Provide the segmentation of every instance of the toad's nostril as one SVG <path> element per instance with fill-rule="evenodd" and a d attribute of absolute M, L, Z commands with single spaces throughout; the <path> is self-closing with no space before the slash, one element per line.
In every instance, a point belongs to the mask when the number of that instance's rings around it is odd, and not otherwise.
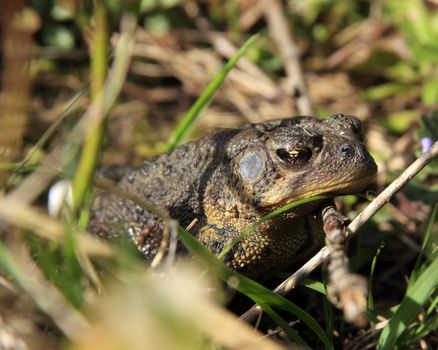
<path fill-rule="evenodd" d="M 342 144 L 340 148 L 340 153 L 341 151 L 342 156 L 352 156 L 354 153 L 354 149 L 351 145 L 347 144 Z"/>

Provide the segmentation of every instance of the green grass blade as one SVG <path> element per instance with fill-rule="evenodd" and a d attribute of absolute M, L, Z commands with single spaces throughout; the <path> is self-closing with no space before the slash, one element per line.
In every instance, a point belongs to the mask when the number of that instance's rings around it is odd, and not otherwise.
<path fill-rule="evenodd" d="M 106 130 L 106 120 L 107 116 L 104 110 L 104 99 L 100 97 L 101 92 L 103 89 L 108 69 L 108 57 L 109 35 L 107 6 L 103 0 L 95 1 L 94 16 L 95 27 L 92 38 L 90 50 L 91 68 L 91 99 L 98 104 L 97 112 L 101 116 L 97 119 L 102 122 L 94 123 L 90 123 L 88 133 L 84 143 L 80 159 L 77 168 L 73 183 L 73 206 L 74 210 L 78 215 L 78 209 L 82 207 L 86 197 L 90 190 L 91 183 L 97 166 L 98 160 Z"/>
<path fill-rule="evenodd" d="M 279 215 L 291 209 L 304 204 L 315 201 L 330 198 L 330 196 L 320 195 L 295 201 L 287 204 L 275 210 L 264 216 L 251 225 L 246 229 L 236 238 L 232 242 L 226 246 L 224 248 L 217 256 L 219 259 L 223 259 L 226 254 L 239 242 L 243 239 L 250 235 L 259 225 L 274 217 Z"/>
<path fill-rule="evenodd" d="M 432 243 L 430 239 L 432 231 L 432 228 L 435 222 L 437 210 L 438 205 L 435 205 L 432 211 L 427 227 L 425 232 L 421 249 L 419 253 L 414 267 L 411 274 L 408 284 L 408 291 L 416 281 L 422 265 L 421 263 L 426 252 L 427 247 Z"/>
<path fill-rule="evenodd" d="M 236 65 L 238 61 L 247 51 L 250 47 L 257 39 L 258 35 L 257 34 L 250 37 L 244 44 L 216 75 L 196 101 L 189 110 L 171 136 L 167 144 L 164 148 L 163 152 L 169 152 L 182 143 L 191 131 L 196 120 L 199 116 L 203 109 L 207 107 L 211 100 L 214 94 L 221 85 L 232 68 Z"/>
<path fill-rule="evenodd" d="M 48 141 L 52 137 L 55 132 L 71 113 L 77 109 L 79 105 L 82 100 L 87 94 L 89 87 L 86 83 L 83 88 L 77 93 L 68 101 L 66 102 L 62 111 L 59 116 L 48 128 L 42 135 L 38 140 L 30 149 L 27 153 L 22 161 L 20 161 L 19 165 L 24 167 L 28 163 L 30 162 L 32 158 Z"/>
<path fill-rule="evenodd" d="M 31 172 L 35 170 L 37 167 L 37 165 L 21 165 L 21 163 L 0 163 L 0 170 L 8 170 L 13 171 L 19 173 Z"/>
<path fill-rule="evenodd" d="M 181 239 L 186 248 L 195 256 L 199 259 L 220 278 L 225 281 L 232 280 L 237 290 L 251 299 L 256 303 L 260 305 L 265 305 L 289 312 L 299 318 L 317 335 L 324 345 L 324 349 L 331 349 L 332 347 L 327 335 L 320 325 L 306 312 L 285 298 L 275 293 L 254 281 L 238 273 L 226 266 L 205 247 L 200 242 L 184 229 L 180 228 L 179 233 Z"/>
<path fill-rule="evenodd" d="M 416 327 L 413 331 L 411 331 L 409 335 L 401 337 L 400 342 L 402 344 L 407 347 L 407 345 L 414 343 L 420 340 L 436 329 L 438 329 L 438 315 L 436 312 L 431 318 L 427 319 Z"/>
<path fill-rule="evenodd" d="M 374 301 L 372 293 L 373 285 L 373 280 L 376 264 L 377 266 L 377 261 L 379 256 L 381 252 L 384 247 L 385 243 L 383 240 L 377 249 L 372 261 L 369 278 L 369 289 L 368 304 L 368 308 L 369 312 L 374 313 Z M 374 323 L 373 325 L 373 320 L 370 320 L 372 326 L 376 325 Z M 373 319 L 375 318 L 374 316 Z"/>
<path fill-rule="evenodd" d="M 411 288 L 409 288 L 402 302 L 393 316 L 383 330 L 379 340 L 377 349 L 381 350 L 392 349 L 397 340 L 417 315 L 420 310 L 424 305 L 431 294 L 435 290 L 438 285 L 438 259 L 434 259 L 430 265 L 424 270 L 420 274 L 414 283 Z"/>
<path fill-rule="evenodd" d="M 438 295 L 436 295 L 434 299 L 432 301 L 427 309 L 426 314 L 427 315 L 429 315 L 435 312 L 435 310 L 438 304 Z"/>
<path fill-rule="evenodd" d="M 326 295 L 326 291 L 324 283 L 310 279 L 307 278 L 303 280 L 301 284 L 302 285 L 321 294 Z"/>

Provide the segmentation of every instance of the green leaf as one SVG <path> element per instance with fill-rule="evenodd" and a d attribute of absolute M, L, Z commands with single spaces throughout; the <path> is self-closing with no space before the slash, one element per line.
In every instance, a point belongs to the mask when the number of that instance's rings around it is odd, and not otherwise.
<path fill-rule="evenodd" d="M 422 102 L 427 106 L 433 106 L 438 104 L 438 80 L 434 79 L 428 79 L 430 80 L 426 80 L 423 86 L 422 91 L 422 96 L 421 94 Z"/>
<path fill-rule="evenodd" d="M 308 288 L 324 295 L 326 295 L 326 289 L 324 283 L 322 283 L 322 282 L 309 279 L 305 279 L 301 284 Z"/>
<path fill-rule="evenodd" d="M 400 28 L 407 36 L 409 44 L 416 43 L 423 46 L 431 43 L 434 39 L 434 34 L 431 17 L 422 0 L 399 1 L 397 0 L 390 0 L 385 3 L 387 4 L 389 9 L 389 14 L 392 18 L 393 22 L 397 23 Z"/>
<path fill-rule="evenodd" d="M 426 8 L 422 0 L 412 0 L 410 1 L 406 1 L 406 9 L 405 15 L 407 19 L 406 24 L 407 26 L 411 27 L 412 32 L 415 36 L 415 40 L 420 43 L 426 45 L 434 40 L 434 35 L 431 24 L 430 17 Z"/>
<path fill-rule="evenodd" d="M 393 83 L 388 83 L 380 85 L 370 88 L 366 90 L 362 93 L 362 97 L 368 100 L 372 101 L 384 99 L 384 98 L 400 94 L 405 94 L 411 89 L 408 85 L 396 82 L 391 82 Z"/>
<path fill-rule="evenodd" d="M 385 75 L 391 79 L 405 83 L 410 83 L 418 81 L 419 77 L 419 73 L 412 65 L 405 62 L 400 62 L 399 64 L 392 65 L 385 70 Z"/>
<path fill-rule="evenodd" d="M 381 120 L 381 124 L 390 131 L 396 133 L 403 133 L 409 129 L 414 122 L 418 119 L 419 115 L 419 111 L 415 110 L 404 110 L 402 111 L 396 112 L 389 115 L 385 119 Z"/>

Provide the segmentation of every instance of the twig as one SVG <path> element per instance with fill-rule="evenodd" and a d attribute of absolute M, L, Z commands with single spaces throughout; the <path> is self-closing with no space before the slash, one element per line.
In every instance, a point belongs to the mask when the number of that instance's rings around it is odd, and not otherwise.
<path fill-rule="evenodd" d="M 283 8 L 280 0 L 267 1 L 265 0 L 265 17 L 266 17 L 270 34 L 276 43 L 284 62 L 288 79 L 287 81 L 288 85 L 287 88 L 289 92 L 296 101 L 298 112 L 303 115 L 312 115 L 313 112 L 308 94 L 305 86 L 304 79 L 299 60 L 299 50 L 294 43 L 286 20 L 283 14 Z"/>
<path fill-rule="evenodd" d="M 277 335 L 281 335 L 284 334 L 284 330 L 280 327 L 278 327 L 273 330 L 270 331 L 262 337 L 267 338 L 271 338 Z M 298 323 L 299 325 L 300 320 L 297 320 L 289 322 L 288 326 L 292 328 L 295 327 Z"/>
<path fill-rule="evenodd" d="M 414 162 L 395 180 L 372 201 L 348 226 L 346 229 L 347 238 L 351 238 L 362 225 L 367 221 L 380 209 L 389 201 L 391 197 L 426 166 L 432 159 L 438 156 L 438 142 L 435 142 L 429 150 L 423 154 Z M 327 247 L 324 247 L 305 264 L 287 279 L 275 288 L 274 292 L 279 294 L 284 295 L 291 291 L 302 279 L 310 274 L 314 270 L 327 261 L 329 255 Z M 240 317 L 245 321 L 250 322 L 262 312 L 261 308 L 257 305 L 255 305 Z"/>
<path fill-rule="evenodd" d="M 389 201 L 389 199 L 417 174 L 434 158 L 438 156 L 438 142 L 435 142 L 429 150 L 423 154 L 413 163 L 396 179 L 371 202 L 347 227 L 347 237 L 354 235 L 354 233 L 380 209 L 382 208 L 385 203 Z"/>

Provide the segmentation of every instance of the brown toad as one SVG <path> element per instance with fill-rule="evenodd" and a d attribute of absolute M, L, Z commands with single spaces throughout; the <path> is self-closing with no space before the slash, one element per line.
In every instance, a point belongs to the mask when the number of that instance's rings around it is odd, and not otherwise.
<path fill-rule="evenodd" d="M 350 194 L 363 190 L 374 178 L 377 168 L 363 143 L 360 121 L 354 117 L 337 114 L 322 121 L 312 117 L 299 117 L 256 124 L 247 124 L 240 128 L 221 130 L 184 145 L 171 152 L 146 160 L 141 168 L 127 171 L 117 184 L 124 191 L 144 198 L 158 207 L 167 210 L 172 218 L 177 219 L 183 228 L 195 219 L 199 220 L 190 232 L 213 252 L 217 254 L 243 231 L 263 216 L 284 204 L 319 194 Z M 269 270 L 285 266 L 323 244 L 322 210 L 332 203 L 328 200 L 322 200 L 294 208 L 258 226 L 254 232 L 234 246 L 225 258 L 225 262 L 236 270 L 248 275 L 256 276 Z M 129 235 L 147 259 L 152 259 L 157 252 L 162 238 L 163 224 L 161 220 L 130 200 L 110 193 L 104 193 L 96 196 L 93 204 L 90 230 L 105 238 Z"/>

